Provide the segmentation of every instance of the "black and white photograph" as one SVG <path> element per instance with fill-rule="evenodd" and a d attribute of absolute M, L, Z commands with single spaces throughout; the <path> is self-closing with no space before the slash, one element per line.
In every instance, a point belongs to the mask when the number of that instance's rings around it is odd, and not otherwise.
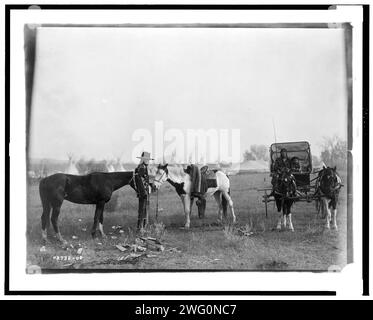
<path fill-rule="evenodd" d="M 359 30 L 350 19 L 336 18 L 335 22 L 325 19 L 254 20 L 239 18 L 178 19 L 178 12 L 171 14 L 169 19 L 152 18 L 156 11 L 138 19 L 77 21 L 75 10 L 70 19 L 26 19 L 18 33 L 23 52 L 24 80 L 16 79 L 24 86 L 23 105 L 17 107 L 24 112 L 24 167 L 25 213 L 16 215 L 25 227 L 24 256 L 19 258 L 26 277 L 102 272 L 127 273 L 147 272 L 150 277 L 156 272 L 212 272 L 219 278 L 219 273 L 236 272 L 282 273 L 341 274 L 356 258 L 358 247 L 354 246 L 354 230 L 361 221 L 361 213 L 355 209 L 362 200 L 359 188 L 352 188 L 362 171 L 354 168 L 362 160 L 351 151 L 361 149 L 361 136 L 355 137 L 359 121 L 352 121 L 361 106 L 354 104 L 353 85 L 361 69 L 355 68 L 353 34 Z M 31 11 L 43 14 L 37 7 Z"/>

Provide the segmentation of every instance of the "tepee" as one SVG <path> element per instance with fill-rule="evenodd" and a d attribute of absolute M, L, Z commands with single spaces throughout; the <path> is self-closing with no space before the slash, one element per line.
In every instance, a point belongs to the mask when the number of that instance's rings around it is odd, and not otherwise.
<path fill-rule="evenodd" d="M 114 163 L 114 167 L 115 171 L 120 172 L 126 171 L 121 162 L 119 156 L 116 160 L 115 165 Z"/>
<path fill-rule="evenodd" d="M 70 174 L 78 175 L 79 173 L 79 172 L 76 166 L 76 162 L 72 154 L 68 154 L 68 160 L 69 158 L 68 166 L 65 172 L 65 173 Z"/>
<path fill-rule="evenodd" d="M 107 172 L 115 172 L 115 169 L 113 165 L 113 161 L 106 161 Z"/>

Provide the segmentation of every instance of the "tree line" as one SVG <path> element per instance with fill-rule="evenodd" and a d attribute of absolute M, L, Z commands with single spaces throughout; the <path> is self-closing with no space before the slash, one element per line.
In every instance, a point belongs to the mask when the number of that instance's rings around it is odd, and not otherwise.
<path fill-rule="evenodd" d="M 340 169 L 347 169 L 347 142 L 336 135 L 335 135 L 331 137 L 324 137 L 321 146 L 321 151 L 319 155 L 312 155 L 312 162 L 314 166 L 318 166 L 323 163 L 328 166 L 333 167 L 335 166 Z M 244 161 L 252 161 L 258 160 L 269 161 L 269 147 L 265 145 L 259 145 L 255 144 L 251 145 L 249 150 L 244 151 L 243 156 Z"/>

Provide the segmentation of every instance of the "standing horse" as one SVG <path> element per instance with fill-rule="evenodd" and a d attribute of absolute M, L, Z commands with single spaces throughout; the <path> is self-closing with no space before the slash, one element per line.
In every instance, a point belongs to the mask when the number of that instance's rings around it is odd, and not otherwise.
<path fill-rule="evenodd" d="M 190 228 L 190 219 L 191 207 L 193 202 L 193 198 L 191 195 L 191 178 L 189 174 L 184 171 L 181 167 L 168 166 L 168 164 L 162 165 L 160 164 L 157 169 L 154 180 L 154 185 L 156 189 L 159 189 L 162 184 L 167 181 L 174 187 L 182 202 L 184 208 L 185 218 L 185 228 Z M 235 223 L 236 219 L 233 206 L 233 202 L 229 194 L 230 184 L 228 177 L 221 171 L 216 171 L 217 186 L 212 188 L 207 188 L 206 194 L 213 195 L 218 205 L 218 219 L 222 221 L 222 214 L 226 215 L 227 209 L 227 204 L 229 204 L 233 223 Z"/>
<path fill-rule="evenodd" d="M 288 226 L 291 231 L 295 231 L 292 223 L 291 208 L 294 202 L 294 198 L 296 194 L 296 185 L 294 176 L 291 174 L 291 170 L 284 168 L 279 174 L 277 182 L 274 188 L 274 196 L 277 208 L 280 213 L 277 225 L 277 230 L 281 230 L 282 226 L 282 219 L 284 228 L 286 229 L 288 219 Z"/>
<path fill-rule="evenodd" d="M 128 184 L 135 189 L 133 177 L 133 171 L 127 172 L 119 172 L 107 173 L 97 172 L 82 176 L 59 173 L 43 178 L 40 182 L 39 187 L 39 191 L 43 209 L 41 220 L 42 226 L 42 237 L 45 242 L 47 239 L 47 229 L 49 225 L 50 213 L 52 208 L 51 221 L 58 240 L 64 242 L 58 227 L 58 218 L 62 204 L 65 199 L 71 202 L 79 204 L 95 204 L 96 208 L 94 217 L 94 221 L 91 233 L 93 238 L 96 235 L 97 225 L 102 236 L 105 237 L 103 229 L 103 213 L 105 204 L 110 200 L 113 192 L 118 189 Z"/>
<path fill-rule="evenodd" d="M 320 196 L 321 208 L 323 217 L 326 216 L 326 228 L 330 230 L 330 224 L 332 221 L 332 227 L 338 231 L 336 218 L 337 216 L 337 206 L 340 189 L 342 186 L 342 182 L 339 176 L 336 171 L 336 167 L 332 168 L 323 166 L 323 170 L 319 171 L 318 177 L 316 181 L 316 190 L 315 194 Z M 332 209 L 332 215 L 330 209 Z"/>

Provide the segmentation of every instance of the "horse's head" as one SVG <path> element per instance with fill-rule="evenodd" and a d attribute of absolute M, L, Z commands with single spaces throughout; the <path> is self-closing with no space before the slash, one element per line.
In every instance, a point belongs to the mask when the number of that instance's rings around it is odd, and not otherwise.
<path fill-rule="evenodd" d="M 153 184 L 157 188 L 155 189 L 159 189 L 162 184 L 168 179 L 168 173 L 169 173 L 168 169 L 168 165 L 167 163 L 163 165 L 161 164 L 159 164 L 156 171 Z"/>
<path fill-rule="evenodd" d="M 341 188 L 341 181 L 337 173 L 336 168 L 337 167 L 324 167 L 319 173 L 320 187 L 321 191 L 326 195 L 330 195 L 334 193 Z"/>
<path fill-rule="evenodd" d="M 296 187 L 295 179 L 290 169 L 286 168 L 283 168 L 279 174 L 278 178 L 277 187 L 278 191 L 282 194 L 290 194 L 295 193 Z"/>

